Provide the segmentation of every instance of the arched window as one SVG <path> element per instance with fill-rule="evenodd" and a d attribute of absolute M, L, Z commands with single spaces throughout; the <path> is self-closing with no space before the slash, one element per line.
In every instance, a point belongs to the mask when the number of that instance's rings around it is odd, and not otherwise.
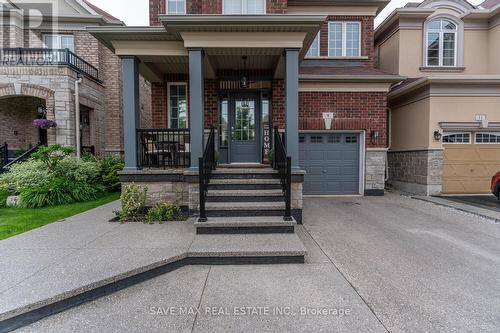
<path fill-rule="evenodd" d="M 428 23 L 426 34 L 426 65 L 430 67 L 452 67 L 456 66 L 457 60 L 457 25 L 448 19 L 436 19 Z"/>

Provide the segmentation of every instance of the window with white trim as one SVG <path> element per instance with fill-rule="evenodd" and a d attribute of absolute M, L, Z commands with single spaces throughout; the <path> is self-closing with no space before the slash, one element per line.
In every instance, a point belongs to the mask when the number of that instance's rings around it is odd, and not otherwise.
<path fill-rule="evenodd" d="M 477 144 L 500 144 L 500 132 L 495 132 L 497 133 L 476 133 L 475 138 L 476 145 Z"/>
<path fill-rule="evenodd" d="M 266 14 L 266 0 L 223 0 L 223 14 L 228 15 L 251 15 Z"/>
<path fill-rule="evenodd" d="M 70 34 L 43 34 L 43 39 L 44 47 L 50 49 L 68 49 L 72 52 L 75 52 L 75 50 L 74 35 Z"/>
<path fill-rule="evenodd" d="M 464 133 L 444 133 L 443 135 L 442 142 L 446 144 L 467 144 L 471 143 L 471 137 L 470 133 L 466 132 L 462 132 Z"/>
<path fill-rule="evenodd" d="M 170 15 L 185 15 L 186 13 L 186 0 L 166 0 L 167 4 L 167 14 Z"/>
<path fill-rule="evenodd" d="M 319 57 L 320 55 L 320 33 L 318 32 L 306 55 L 306 57 Z"/>
<path fill-rule="evenodd" d="M 169 128 L 177 129 L 178 128 L 188 128 L 187 102 L 187 83 L 168 83 L 168 101 L 169 123 Z"/>
<path fill-rule="evenodd" d="M 361 56 L 361 22 L 329 22 L 328 37 L 328 55 L 331 57 L 357 57 Z"/>
<path fill-rule="evenodd" d="M 456 67 L 457 39 L 457 25 L 451 21 L 446 19 L 437 19 L 427 23 L 426 40 L 426 66 L 431 67 Z"/>

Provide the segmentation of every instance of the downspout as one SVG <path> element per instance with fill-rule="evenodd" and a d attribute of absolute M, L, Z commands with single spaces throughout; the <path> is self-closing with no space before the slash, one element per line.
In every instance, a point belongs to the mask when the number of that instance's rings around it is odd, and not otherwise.
<path fill-rule="evenodd" d="M 79 73 L 75 82 L 75 120 L 76 146 L 76 156 L 79 160 L 81 157 L 81 138 L 80 117 L 80 112 L 79 91 L 79 86 L 83 80 Z"/>
<path fill-rule="evenodd" d="M 386 164 L 386 174 L 385 181 L 386 183 L 389 179 L 389 168 L 388 155 L 390 148 L 391 150 L 392 142 L 392 112 L 391 108 L 388 107 L 386 108 L 387 112 L 388 126 L 387 141 L 387 145 Z"/>

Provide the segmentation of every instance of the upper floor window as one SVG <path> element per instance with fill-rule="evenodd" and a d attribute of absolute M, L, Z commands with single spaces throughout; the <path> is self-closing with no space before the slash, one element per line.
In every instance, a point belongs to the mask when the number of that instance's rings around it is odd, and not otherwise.
<path fill-rule="evenodd" d="M 186 0 L 166 0 L 167 2 L 167 14 L 170 15 L 182 15 L 186 14 Z"/>
<path fill-rule="evenodd" d="M 426 34 L 426 65 L 430 67 L 452 67 L 456 66 L 456 55 L 457 25 L 449 20 L 445 19 L 438 19 L 428 22 Z"/>
<path fill-rule="evenodd" d="M 266 14 L 266 0 L 223 0 L 223 14 L 229 15 L 233 14 L 237 15 L 246 14 L 254 15 L 259 14 Z"/>
<path fill-rule="evenodd" d="M 329 22 L 328 37 L 328 56 L 333 57 L 357 57 L 361 56 L 361 22 Z"/>
<path fill-rule="evenodd" d="M 319 57 L 320 55 L 320 33 L 318 33 L 315 38 L 308 51 L 306 55 L 308 57 Z"/>
<path fill-rule="evenodd" d="M 54 49 L 68 49 L 72 52 L 76 51 L 75 50 L 74 37 L 72 34 L 43 34 L 43 40 L 44 46 L 45 48 Z"/>

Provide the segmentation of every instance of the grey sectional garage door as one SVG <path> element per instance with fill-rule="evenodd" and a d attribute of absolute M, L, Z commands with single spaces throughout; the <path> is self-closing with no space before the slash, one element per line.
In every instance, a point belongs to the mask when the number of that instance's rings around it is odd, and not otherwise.
<path fill-rule="evenodd" d="M 305 177 L 304 194 L 317 195 L 340 195 L 359 194 L 360 139 L 360 135 L 356 133 L 350 134 L 300 134 L 300 165 L 307 173 Z"/>

